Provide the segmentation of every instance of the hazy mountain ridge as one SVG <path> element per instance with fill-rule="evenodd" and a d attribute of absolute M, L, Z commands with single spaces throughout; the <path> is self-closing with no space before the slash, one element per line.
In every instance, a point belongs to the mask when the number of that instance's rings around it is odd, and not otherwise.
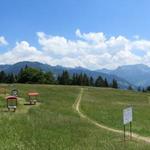
<path fill-rule="evenodd" d="M 132 84 L 137 86 L 146 87 L 150 85 L 150 67 L 146 65 L 142 64 L 138 64 L 134 65 L 131 65 L 121 66 L 114 70 L 102 69 L 97 71 L 105 73 L 112 75 L 115 75 L 121 78 L 125 79 L 131 83 Z"/>

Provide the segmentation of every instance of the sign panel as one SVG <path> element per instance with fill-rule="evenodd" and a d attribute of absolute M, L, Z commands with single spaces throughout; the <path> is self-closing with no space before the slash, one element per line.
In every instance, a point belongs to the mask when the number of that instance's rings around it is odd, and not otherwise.
<path fill-rule="evenodd" d="M 11 95 L 14 96 L 18 96 L 18 90 L 16 89 L 14 89 L 11 91 Z"/>
<path fill-rule="evenodd" d="M 124 125 L 129 123 L 132 122 L 133 118 L 132 113 L 132 107 L 127 107 L 129 108 L 125 108 L 123 111 L 123 123 Z"/>

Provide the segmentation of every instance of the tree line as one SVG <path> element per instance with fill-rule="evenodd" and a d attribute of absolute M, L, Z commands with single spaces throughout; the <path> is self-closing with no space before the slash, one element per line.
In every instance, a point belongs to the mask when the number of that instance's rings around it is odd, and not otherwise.
<path fill-rule="evenodd" d="M 75 73 L 72 75 L 71 76 L 67 70 L 66 70 L 60 75 L 58 75 L 57 79 L 57 83 L 63 85 L 73 85 L 88 86 L 104 87 L 107 87 L 118 88 L 118 85 L 117 80 L 113 79 L 112 83 L 110 85 L 105 77 L 105 79 L 103 79 L 100 75 L 97 79 L 93 79 L 93 78 L 91 75 L 90 77 L 88 76 L 84 73 L 79 73 L 81 74 Z"/>
<path fill-rule="evenodd" d="M 106 87 L 118 88 L 118 85 L 117 80 L 113 79 L 111 84 L 109 84 L 106 78 L 104 79 L 100 76 L 95 79 L 91 76 L 90 77 L 85 73 L 75 73 L 71 75 L 67 70 L 65 70 L 60 74 L 56 77 L 52 72 L 44 72 L 41 70 L 33 68 L 26 66 L 26 67 L 21 69 L 19 73 L 17 74 L 8 73 L 8 74 L 3 71 L 0 72 L 0 83 L 29 83 L 48 84 L 53 84 L 68 85 L 72 85 L 87 86 Z"/>

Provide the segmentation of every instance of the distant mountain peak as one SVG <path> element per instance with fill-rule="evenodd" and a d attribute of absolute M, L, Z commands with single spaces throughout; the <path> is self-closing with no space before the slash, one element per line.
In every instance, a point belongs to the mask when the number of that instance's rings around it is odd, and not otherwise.
<path fill-rule="evenodd" d="M 84 70 L 89 70 L 86 68 L 84 68 L 80 66 L 78 66 L 73 69 Z"/>
<path fill-rule="evenodd" d="M 109 74 L 112 70 L 106 69 L 107 68 L 103 68 L 99 70 L 96 70 L 96 71 Z"/>
<path fill-rule="evenodd" d="M 135 64 L 131 65 L 128 65 L 120 66 L 116 69 L 119 69 L 126 68 L 124 69 L 129 68 L 141 68 L 139 69 L 144 68 L 149 68 L 147 65 L 143 64 Z"/>

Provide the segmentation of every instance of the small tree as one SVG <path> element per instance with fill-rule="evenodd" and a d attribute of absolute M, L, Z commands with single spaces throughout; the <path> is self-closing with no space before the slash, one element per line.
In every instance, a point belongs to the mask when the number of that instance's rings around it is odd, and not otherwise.
<path fill-rule="evenodd" d="M 0 74 L 0 83 L 5 83 L 6 81 L 6 76 L 7 76 L 5 72 L 3 71 L 1 71 Z"/>
<path fill-rule="evenodd" d="M 89 86 L 90 82 L 89 84 L 89 79 L 87 75 L 85 73 L 83 76 L 83 85 L 85 86 Z"/>
<path fill-rule="evenodd" d="M 142 91 L 141 88 L 142 87 L 138 87 L 137 91 L 138 90 L 140 93 Z"/>
<path fill-rule="evenodd" d="M 80 75 L 78 77 L 78 81 L 79 85 L 83 85 L 83 74 L 81 72 Z"/>
<path fill-rule="evenodd" d="M 72 85 L 77 85 L 77 81 L 76 74 L 73 74 L 72 79 Z"/>
<path fill-rule="evenodd" d="M 149 91 L 150 91 L 150 86 L 148 86 L 146 90 Z"/>
<path fill-rule="evenodd" d="M 96 79 L 95 84 L 95 86 L 98 87 L 104 87 L 104 81 L 102 77 L 100 76 Z"/>
<path fill-rule="evenodd" d="M 145 87 L 144 89 L 143 87 L 142 92 L 146 92 Z"/>
<path fill-rule="evenodd" d="M 91 76 L 89 80 L 90 80 L 89 83 L 90 86 L 94 86 L 94 80 L 92 76 Z"/>
<path fill-rule="evenodd" d="M 129 84 L 128 90 L 133 90 L 132 86 L 130 85 Z"/>
<path fill-rule="evenodd" d="M 116 88 L 117 90 L 118 86 L 117 80 L 113 79 L 112 84 L 112 88 Z"/>
<path fill-rule="evenodd" d="M 104 87 L 109 87 L 109 85 L 107 79 L 105 77 L 104 83 Z"/>
<path fill-rule="evenodd" d="M 6 77 L 6 81 L 4 82 L 9 83 L 14 83 L 15 81 L 15 76 L 11 73 L 12 74 L 8 74 Z"/>
<path fill-rule="evenodd" d="M 55 81 L 53 74 L 49 71 L 49 72 L 44 73 L 44 83 L 49 84 L 53 84 Z"/>
<path fill-rule="evenodd" d="M 66 70 L 64 71 L 63 71 L 62 75 L 60 75 L 58 79 L 59 79 L 59 84 L 66 85 L 72 84 L 71 83 L 71 81 L 70 76 L 67 70 Z"/>

